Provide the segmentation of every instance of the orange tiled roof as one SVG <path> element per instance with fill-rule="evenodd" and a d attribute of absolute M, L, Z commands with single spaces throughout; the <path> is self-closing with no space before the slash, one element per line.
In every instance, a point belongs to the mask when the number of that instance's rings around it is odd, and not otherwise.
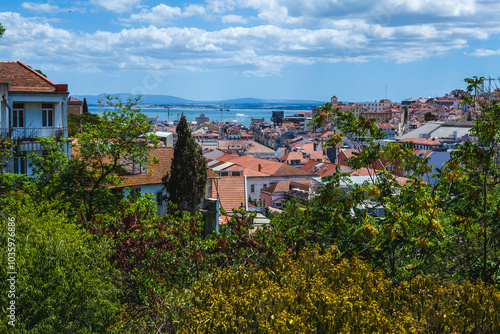
<path fill-rule="evenodd" d="M 32 69 L 23 63 L 18 61 L 19 62 L 0 62 L 0 83 L 9 83 L 9 91 L 16 92 L 53 92 L 60 91 L 59 86 Z M 67 87 L 65 87 L 64 91 L 67 91 Z"/>
<path fill-rule="evenodd" d="M 379 171 L 372 169 L 368 169 L 365 167 L 363 167 L 350 173 L 350 176 L 365 176 L 376 175 Z"/>
<path fill-rule="evenodd" d="M 241 205 L 241 203 L 245 204 L 245 184 L 243 176 L 222 176 L 218 179 L 212 179 L 212 198 L 218 198 L 220 201 L 220 205 L 228 214 L 232 215 L 232 209 L 238 209 Z"/>
<path fill-rule="evenodd" d="M 239 166 L 237 170 L 244 170 L 244 175 L 249 177 L 256 176 L 283 176 L 312 175 L 312 174 L 297 168 L 275 161 L 256 158 L 250 155 L 240 156 L 225 155 L 216 159 L 225 162 L 232 162 Z M 233 169 L 237 167 L 232 166 L 227 169 Z"/>
<path fill-rule="evenodd" d="M 148 165 L 147 173 L 132 175 L 127 175 L 123 177 L 123 180 L 119 187 L 137 186 L 151 184 L 160 184 L 162 181 L 162 177 L 169 172 L 170 172 L 173 155 L 173 151 L 174 151 L 172 147 L 158 147 L 160 148 L 152 149 L 151 154 L 159 159 L 159 164 L 154 164 Z"/>
<path fill-rule="evenodd" d="M 436 139 L 434 140 L 431 138 L 405 138 L 407 139 L 402 139 L 397 141 L 403 143 L 408 142 L 412 142 L 413 144 L 420 145 L 439 146 L 441 146 L 442 142 L 440 139 Z"/>
<path fill-rule="evenodd" d="M 76 98 L 72 97 L 71 96 L 68 100 L 68 105 L 82 105 L 83 103 L 82 101 Z"/>
<path fill-rule="evenodd" d="M 319 160 L 319 159 L 323 160 L 327 158 L 324 153 L 323 151 L 311 151 L 313 152 L 308 152 L 306 153 L 310 154 L 310 159 L 313 160 Z"/>
<path fill-rule="evenodd" d="M 357 153 L 360 151 L 357 149 L 341 149 L 341 153 L 345 153 L 343 154 L 347 157 L 345 158 L 351 158 L 355 156 L 354 152 L 355 153 Z"/>
<path fill-rule="evenodd" d="M 328 163 L 324 163 L 319 167 L 315 167 L 321 164 L 320 162 L 315 161 L 311 160 L 301 168 L 301 169 L 311 173 L 313 173 L 321 177 L 329 176 L 336 172 L 336 168 L 337 166 L 336 164 Z"/>
<path fill-rule="evenodd" d="M 307 191 L 309 191 L 310 182 L 312 182 L 309 180 L 305 180 L 301 181 L 279 181 L 273 184 L 267 188 L 262 190 L 263 191 L 269 193 L 280 193 L 287 192 L 291 190 L 291 188 L 296 188 L 301 189 Z"/>

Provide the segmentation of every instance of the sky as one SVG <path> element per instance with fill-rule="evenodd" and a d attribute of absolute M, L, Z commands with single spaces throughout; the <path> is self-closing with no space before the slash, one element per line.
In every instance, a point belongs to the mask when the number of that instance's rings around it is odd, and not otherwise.
<path fill-rule="evenodd" d="M 106 0 L 69 1 L 59 0 L 31 2 L 2 0 L 0 7 L 0 22 L 6 30 L 0 41 L 0 61 L 21 61 L 43 72 L 55 83 L 68 84 L 71 94 L 124 93 L 170 95 L 192 100 L 207 101 L 237 98 L 294 99 L 328 101 L 334 94 L 339 100 L 353 102 L 374 101 L 386 98 L 396 102 L 408 98 L 441 96 L 457 88 L 465 88 L 464 78 L 476 76 L 500 78 L 500 1 L 494 0 L 216 0 L 194 1 Z"/>

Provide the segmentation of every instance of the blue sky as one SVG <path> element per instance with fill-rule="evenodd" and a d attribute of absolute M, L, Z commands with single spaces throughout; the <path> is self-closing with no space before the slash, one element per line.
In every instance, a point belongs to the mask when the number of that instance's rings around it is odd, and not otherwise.
<path fill-rule="evenodd" d="M 103 0 L 73 1 L 61 0 L 33 2 L 3 0 L 0 6 L 0 21 L 7 30 L 0 40 L 0 61 L 21 61 L 44 72 L 55 83 L 67 83 L 72 94 L 126 93 L 171 95 L 194 100 L 214 100 L 245 97 L 277 99 L 308 99 L 328 102 L 333 94 L 343 101 L 375 101 L 386 97 L 398 102 L 406 98 L 444 95 L 453 89 L 466 87 L 462 79 L 476 75 L 500 77 L 500 2 L 496 0 L 219 0 L 193 1 Z"/>

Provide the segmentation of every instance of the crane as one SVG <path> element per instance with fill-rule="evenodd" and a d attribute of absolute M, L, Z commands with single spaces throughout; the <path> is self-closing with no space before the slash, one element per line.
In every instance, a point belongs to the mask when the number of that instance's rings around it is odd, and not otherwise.
<path fill-rule="evenodd" d="M 101 103 L 104 101 L 106 101 L 106 99 L 100 99 L 98 100 L 99 106 L 99 114 L 100 118 L 102 116 L 101 107 Z"/>

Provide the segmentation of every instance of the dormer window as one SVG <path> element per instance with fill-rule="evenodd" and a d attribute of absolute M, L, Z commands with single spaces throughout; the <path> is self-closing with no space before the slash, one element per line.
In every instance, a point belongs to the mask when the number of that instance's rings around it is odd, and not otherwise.
<path fill-rule="evenodd" d="M 15 127 L 20 127 L 20 128 L 24 127 L 24 104 L 22 103 L 14 103 L 13 108 L 12 114 L 13 114 L 12 122 L 12 126 Z"/>
<path fill-rule="evenodd" d="M 42 105 L 42 126 L 45 127 L 52 127 L 53 125 L 54 111 L 53 104 L 49 104 L 45 103 L 43 104 Z"/>

